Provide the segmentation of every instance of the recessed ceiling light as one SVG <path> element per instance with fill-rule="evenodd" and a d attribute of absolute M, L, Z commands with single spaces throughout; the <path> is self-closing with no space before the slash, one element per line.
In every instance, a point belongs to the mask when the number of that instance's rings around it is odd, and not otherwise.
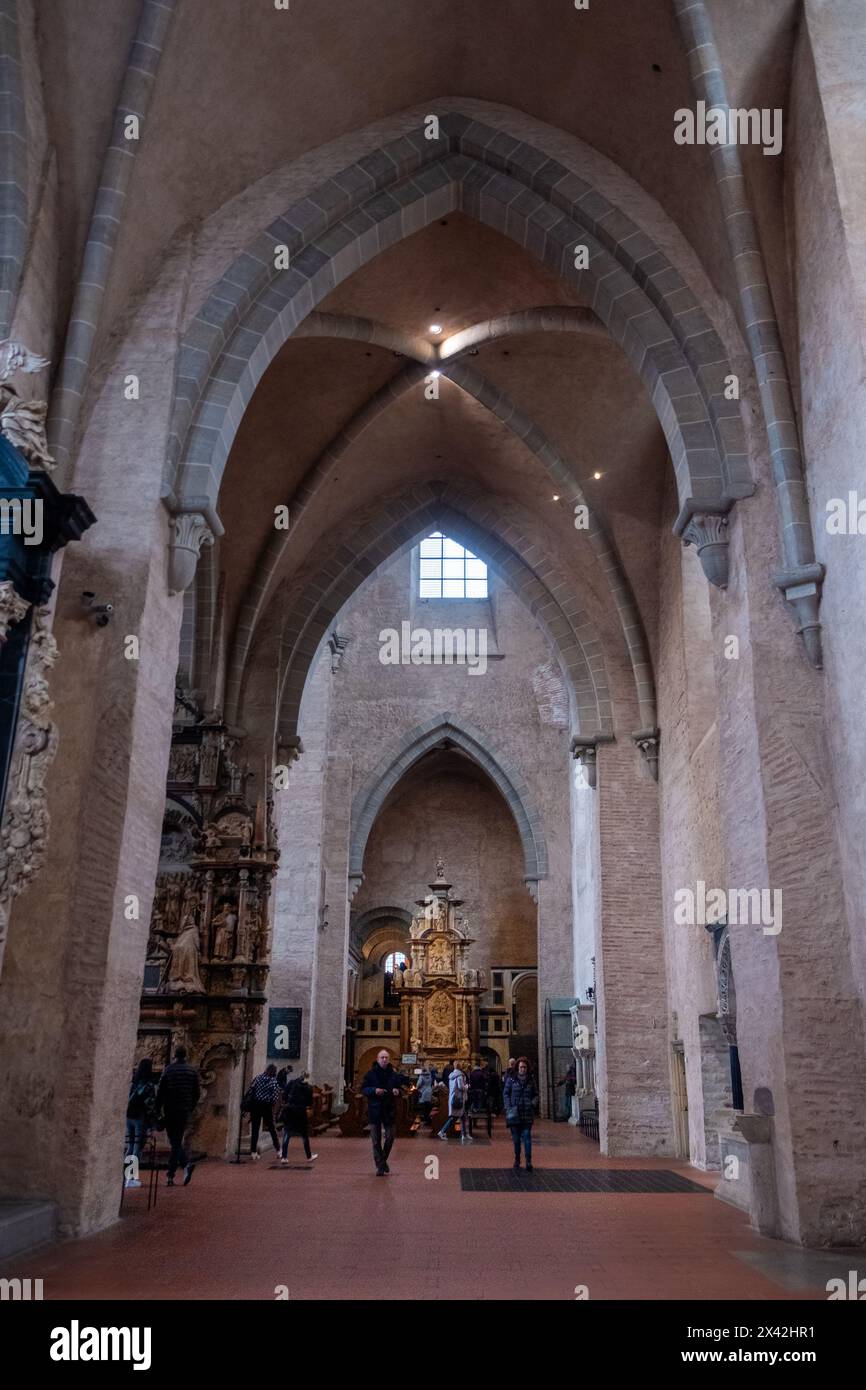
<path fill-rule="evenodd" d="M 434 323 L 429 326 L 429 330 L 431 334 L 437 335 L 442 332 L 442 325 L 438 323 Z"/>
<path fill-rule="evenodd" d="M 600 480 L 602 477 L 602 473 L 597 471 L 593 473 L 593 478 L 596 480 Z"/>
<path fill-rule="evenodd" d="M 552 500 L 557 503 L 560 499 L 560 498 L 558 494 L 554 494 Z"/>
<path fill-rule="evenodd" d="M 441 375 L 441 373 L 437 368 L 429 373 L 429 378 L 439 378 Z"/>

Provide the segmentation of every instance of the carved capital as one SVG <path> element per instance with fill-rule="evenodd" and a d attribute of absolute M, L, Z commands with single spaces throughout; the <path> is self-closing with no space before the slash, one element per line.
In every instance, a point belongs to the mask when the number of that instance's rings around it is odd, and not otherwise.
<path fill-rule="evenodd" d="M 0 582 L 0 643 L 5 642 L 10 627 L 23 619 L 30 608 L 30 603 L 21 597 L 10 580 Z"/>
<path fill-rule="evenodd" d="M 660 734 L 658 729 L 638 731 L 632 735 L 633 741 L 640 750 L 646 762 L 653 780 L 658 781 L 658 767 Z"/>
<path fill-rule="evenodd" d="M 169 590 L 172 595 L 185 591 L 193 580 L 200 555 L 203 546 L 213 545 L 215 536 L 202 512 L 180 513 L 172 519 L 172 535 L 169 544 Z"/>
<path fill-rule="evenodd" d="M 706 512 L 696 511 L 687 522 L 682 532 L 682 539 L 685 546 L 694 545 L 707 579 L 717 587 L 727 588 L 729 572 L 728 549 L 729 544 L 727 516 Z"/>
<path fill-rule="evenodd" d="M 613 734 L 600 733 L 586 736 L 573 736 L 570 746 L 573 758 L 581 763 L 589 787 L 595 790 L 597 783 L 597 748 L 599 744 L 613 742 Z"/>

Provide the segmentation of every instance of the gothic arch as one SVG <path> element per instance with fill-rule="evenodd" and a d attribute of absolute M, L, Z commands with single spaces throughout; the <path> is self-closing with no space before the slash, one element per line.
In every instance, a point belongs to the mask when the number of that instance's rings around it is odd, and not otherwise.
<path fill-rule="evenodd" d="M 331 558 L 310 578 L 292 606 L 282 633 L 281 684 L 277 732 L 278 742 L 289 745 L 296 737 L 302 697 L 310 666 L 337 613 L 380 564 L 410 549 L 427 532 L 440 528 L 483 557 L 525 603 L 545 632 L 561 664 L 568 685 L 572 715 L 580 733 L 612 733 L 613 711 L 601 637 L 580 604 L 579 595 L 569 595 L 564 607 L 553 594 L 562 579 L 549 563 L 544 566 L 544 580 L 514 546 L 504 544 L 491 529 L 497 519 L 482 507 L 477 518 L 456 497 L 452 503 L 449 491 L 427 484 L 398 502 L 388 501 L 382 513 L 341 541 L 342 566 L 337 570 Z M 521 541 L 528 554 L 531 548 L 525 538 Z"/>
<path fill-rule="evenodd" d="M 555 487 L 563 491 L 567 511 L 576 503 L 587 507 L 588 523 L 585 535 L 618 614 L 635 681 L 642 729 L 655 727 L 655 694 L 649 652 L 641 617 L 621 560 L 596 510 L 590 508 L 567 462 L 531 418 L 479 372 L 464 362 L 443 363 L 442 372 L 514 433 L 546 468 Z M 399 341 L 401 351 L 419 358 L 372 396 L 330 442 L 308 470 L 289 504 L 293 522 L 291 536 L 295 537 L 307 507 L 360 434 L 397 401 L 424 379 L 429 363 L 429 345 L 395 335 L 381 324 L 348 316 L 311 314 L 298 331 L 298 336 L 334 336 L 389 345 Z M 229 677 L 229 706 L 232 710 L 258 620 L 270 596 L 290 544 L 289 532 L 274 531 L 263 547 L 236 625 Z M 527 315 L 516 315 L 512 318 L 527 321 L 521 329 L 526 332 L 544 311 L 532 311 Z M 567 331 L 575 331 L 573 317 L 566 311 Z M 521 331 L 516 325 L 508 331 Z"/>
<path fill-rule="evenodd" d="M 440 138 L 429 141 L 420 125 L 354 164 L 277 218 L 228 269 L 188 328 L 180 350 L 169 456 L 174 471 L 169 490 L 181 512 L 213 508 L 235 431 L 260 378 L 282 344 L 329 291 L 382 250 L 455 208 L 504 233 L 573 283 L 622 348 L 645 383 L 669 443 L 680 498 L 680 531 L 697 508 L 722 512 L 755 489 L 749 472 L 738 403 L 725 400 L 724 382 L 731 369 L 724 346 L 691 289 L 651 238 L 595 187 L 535 146 L 450 109 L 439 114 Z M 575 268 L 576 246 L 587 246 L 589 266 Z M 277 247 L 288 248 L 289 268 L 276 270 Z"/>
<path fill-rule="evenodd" d="M 497 747 L 480 731 L 465 723 L 457 724 L 452 714 L 446 711 L 409 731 L 379 763 L 357 792 L 353 800 L 350 828 L 349 877 L 354 889 L 359 886 L 363 876 L 363 860 L 369 834 L 386 798 L 408 769 L 426 753 L 445 740 L 458 747 L 488 774 L 504 798 L 514 818 L 523 848 L 525 883 L 537 902 L 537 882 L 548 875 L 547 847 L 540 815 L 527 785 Z"/>

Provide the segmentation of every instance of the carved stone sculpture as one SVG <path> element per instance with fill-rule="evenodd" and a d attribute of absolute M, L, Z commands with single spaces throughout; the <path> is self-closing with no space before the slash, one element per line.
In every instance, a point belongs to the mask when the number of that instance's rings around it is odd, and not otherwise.
<path fill-rule="evenodd" d="M 167 973 L 166 986 L 169 991 L 179 993 L 205 993 L 205 987 L 200 975 L 199 962 L 199 938 L 198 927 L 192 915 L 184 918 L 181 931 L 173 943 Z"/>
<path fill-rule="evenodd" d="M 9 774 L 7 798 L 0 836 L 0 963 L 5 942 L 12 899 L 24 890 L 42 867 L 49 826 L 45 780 L 57 748 L 58 734 L 51 717 L 53 709 L 47 678 L 57 656 L 56 643 L 47 625 L 47 609 L 36 609 L 24 679 L 19 721 Z"/>
<path fill-rule="evenodd" d="M 231 904 L 226 904 L 221 912 L 213 917 L 212 922 L 214 933 L 213 956 L 218 959 L 227 960 L 233 959 L 234 949 L 234 939 L 238 918 Z"/>
<path fill-rule="evenodd" d="M 47 402 L 43 400 L 23 400 L 8 379 L 16 373 L 32 374 L 48 366 L 48 360 L 33 353 L 21 343 L 8 339 L 0 341 L 0 430 L 33 467 L 51 470 L 55 462 L 48 450 L 45 429 Z"/>

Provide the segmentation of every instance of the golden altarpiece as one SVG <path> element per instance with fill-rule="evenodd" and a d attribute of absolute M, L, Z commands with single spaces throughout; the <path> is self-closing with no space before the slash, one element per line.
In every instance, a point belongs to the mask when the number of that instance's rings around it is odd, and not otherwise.
<path fill-rule="evenodd" d="M 468 966 L 467 953 L 474 940 L 467 933 L 468 924 L 458 911 L 464 901 L 452 897 L 443 862 L 439 860 L 436 865 L 437 879 L 429 885 L 431 894 L 417 902 L 418 910 L 411 923 L 410 960 L 399 989 L 401 1009 L 401 1049 L 404 1054 L 415 1054 L 418 1063 L 434 1065 L 439 1070 L 451 1058 L 465 1070 L 479 1054 L 479 1000 L 486 987 L 479 971 Z"/>

